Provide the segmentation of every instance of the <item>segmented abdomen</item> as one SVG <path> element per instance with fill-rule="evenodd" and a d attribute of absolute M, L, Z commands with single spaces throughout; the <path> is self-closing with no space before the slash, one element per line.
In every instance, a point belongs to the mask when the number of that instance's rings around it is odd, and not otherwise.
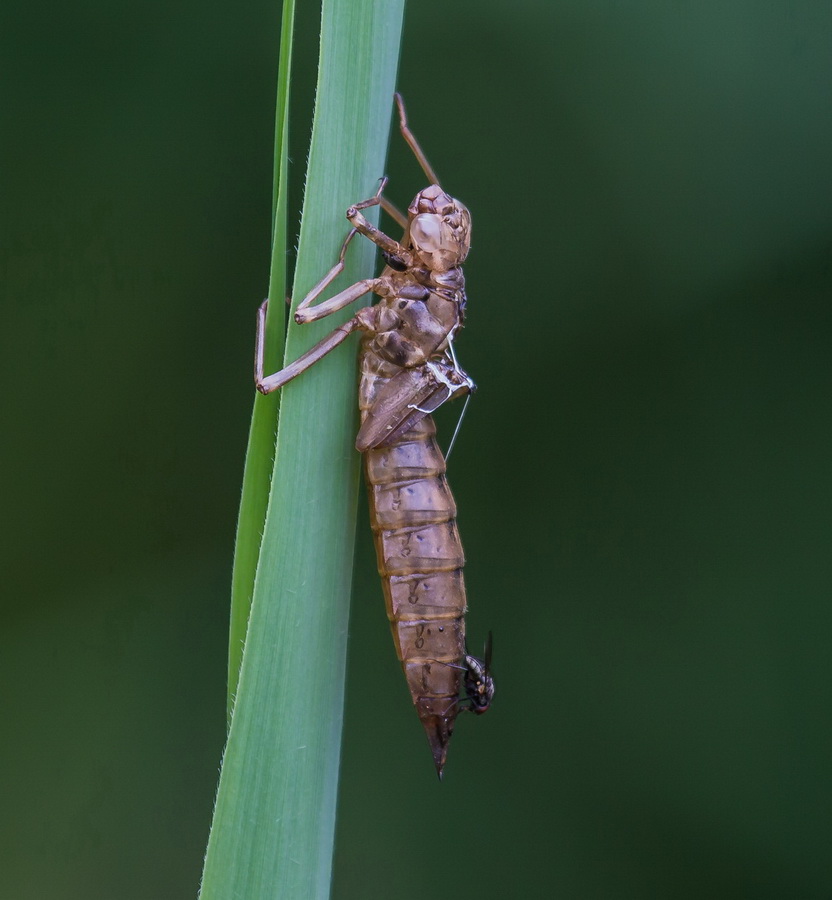
<path fill-rule="evenodd" d="M 365 451 L 365 470 L 377 560 L 397 654 L 402 663 L 411 695 L 432 747 L 436 767 L 441 771 L 457 712 L 461 677 L 460 663 L 465 653 L 464 615 L 467 607 L 462 571 L 464 556 L 456 525 L 456 507 L 445 476 L 445 461 L 435 438 L 435 425 L 429 415 L 392 443 Z M 378 372 L 380 360 L 365 359 L 361 396 L 362 416 L 380 384 L 388 380 Z"/>

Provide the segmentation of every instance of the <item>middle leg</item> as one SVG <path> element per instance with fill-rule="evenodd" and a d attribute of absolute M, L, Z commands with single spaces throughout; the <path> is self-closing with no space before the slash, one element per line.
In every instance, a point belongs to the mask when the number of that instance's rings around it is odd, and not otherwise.
<path fill-rule="evenodd" d="M 266 395 L 283 386 L 309 368 L 342 343 L 355 331 L 367 327 L 363 317 L 356 316 L 337 328 L 293 362 L 274 374 L 267 376 L 263 375 L 266 309 L 269 301 L 265 300 L 258 309 L 255 357 L 255 384 L 258 391 Z"/>
<path fill-rule="evenodd" d="M 345 268 L 345 255 L 350 242 L 358 231 L 364 233 L 362 228 L 353 227 L 343 242 L 337 262 L 332 268 L 309 292 L 299 303 L 294 314 L 295 321 L 299 324 L 315 321 L 340 309 L 377 287 L 377 280 L 365 279 L 340 292 L 312 309 L 308 309 Z M 351 206 L 347 213 L 353 212 L 370 228 L 375 228 L 357 211 L 376 205 L 383 204 L 381 195 L 388 181 L 387 176 L 383 176 L 375 196 Z"/>

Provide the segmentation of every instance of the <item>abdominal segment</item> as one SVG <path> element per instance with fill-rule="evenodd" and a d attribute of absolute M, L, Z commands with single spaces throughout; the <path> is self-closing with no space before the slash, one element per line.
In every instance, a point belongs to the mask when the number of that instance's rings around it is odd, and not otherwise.
<path fill-rule="evenodd" d="M 464 556 L 455 521 L 456 507 L 445 477 L 445 461 L 436 442 L 434 422 L 428 415 L 391 444 L 366 451 L 365 468 L 378 566 L 397 653 L 403 665 L 411 695 L 430 742 L 437 770 L 440 776 L 457 713 L 462 672 L 460 666 L 465 653 L 464 615 L 467 606 L 462 571 Z"/>

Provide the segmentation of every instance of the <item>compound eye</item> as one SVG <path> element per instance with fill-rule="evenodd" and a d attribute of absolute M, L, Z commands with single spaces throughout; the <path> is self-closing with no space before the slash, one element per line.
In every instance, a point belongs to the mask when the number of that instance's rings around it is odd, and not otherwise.
<path fill-rule="evenodd" d="M 410 234 L 415 246 L 422 251 L 431 252 L 438 250 L 441 245 L 442 227 L 440 218 L 432 214 L 422 214 L 415 217 L 411 223 Z"/>

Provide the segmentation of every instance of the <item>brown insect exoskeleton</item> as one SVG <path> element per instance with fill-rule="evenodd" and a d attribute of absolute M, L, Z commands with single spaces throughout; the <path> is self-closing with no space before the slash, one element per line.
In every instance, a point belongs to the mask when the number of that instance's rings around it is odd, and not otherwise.
<path fill-rule="evenodd" d="M 371 520 L 388 613 L 397 650 L 414 703 L 430 743 L 437 772 L 441 776 L 457 713 L 464 707 L 481 714 L 489 707 L 494 691 L 488 648 L 485 662 L 466 654 L 464 618 L 467 607 L 462 571 L 464 557 L 455 521 L 456 507 L 445 477 L 446 464 L 435 437 L 435 425 L 430 414 L 446 401 L 475 389 L 472 380 L 458 367 L 452 343 L 463 322 L 466 299 L 461 265 L 469 252 L 471 221 L 468 209 L 444 191 L 409 127 L 402 99 L 396 93 L 401 132 L 431 184 L 416 195 L 405 217 L 382 196 L 387 179 L 383 178 L 376 195 L 347 209 L 346 216 L 352 227 L 343 244 L 337 263 L 297 306 L 294 320 L 303 324 L 323 318 L 371 292 L 381 298 L 377 304 L 365 308 L 280 372 L 263 377 L 263 349 L 266 302 L 259 309 L 255 370 L 256 388 L 266 394 L 286 384 L 344 341 L 352 332 L 363 331 L 360 359 L 359 405 L 361 420 L 355 447 L 364 454 Z M 379 246 L 387 265 L 379 277 L 363 280 L 312 306 L 343 269 L 346 249 L 357 232 Z M 380 204 L 405 230 L 398 242 L 368 222 L 360 210 Z M 469 707 L 459 705 L 463 676 Z"/>

